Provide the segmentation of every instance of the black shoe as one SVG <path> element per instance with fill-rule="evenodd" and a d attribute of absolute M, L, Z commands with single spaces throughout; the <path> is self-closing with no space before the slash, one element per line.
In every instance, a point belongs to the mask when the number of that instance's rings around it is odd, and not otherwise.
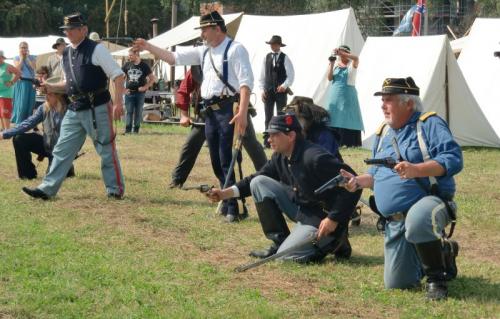
<path fill-rule="evenodd" d="M 459 248 L 459 244 L 455 241 L 447 238 L 444 242 L 444 246 L 443 251 L 445 263 L 445 279 L 448 281 L 452 280 L 456 278 L 458 273 L 458 269 L 456 263 L 456 258 L 458 254 Z"/>
<path fill-rule="evenodd" d="M 74 169 L 74 165 L 73 167 L 72 165 L 66 176 L 67 178 L 71 178 L 76 176 Z"/>
<path fill-rule="evenodd" d="M 37 188 L 31 189 L 27 187 L 23 187 L 22 190 L 25 193 L 33 198 L 37 199 L 48 200 L 49 198 L 49 196 L 41 190 Z"/>
<path fill-rule="evenodd" d="M 442 300 L 446 299 L 448 295 L 448 291 L 446 281 L 435 281 L 433 282 L 429 282 L 428 281 L 426 298 L 429 300 Z"/>
<path fill-rule="evenodd" d="M 279 247 L 274 243 L 269 247 L 269 248 L 261 250 L 254 250 L 249 253 L 250 256 L 263 259 L 269 257 L 273 255 L 277 252 Z"/>
<path fill-rule="evenodd" d="M 122 200 L 123 198 L 123 194 L 109 193 L 107 195 L 108 198 L 118 200 Z"/>
<path fill-rule="evenodd" d="M 352 251 L 352 249 L 349 240 L 346 238 L 342 245 L 339 248 L 334 254 L 337 259 L 348 259 L 351 257 Z"/>

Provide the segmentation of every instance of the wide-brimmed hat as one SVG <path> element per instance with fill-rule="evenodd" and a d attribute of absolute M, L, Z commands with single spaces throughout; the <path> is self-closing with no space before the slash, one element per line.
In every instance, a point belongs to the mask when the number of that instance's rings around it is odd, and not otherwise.
<path fill-rule="evenodd" d="M 216 11 L 213 11 L 200 17 L 200 25 L 199 27 L 195 27 L 195 29 L 200 29 L 204 27 L 215 26 L 225 27 L 225 22 L 221 15 Z"/>
<path fill-rule="evenodd" d="M 288 113 L 287 114 L 274 116 L 270 120 L 268 128 L 265 133 L 276 133 L 280 132 L 287 133 L 291 131 L 299 132 L 303 130 L 297 118 L 294 114 Z"/>
<path fill-rule="evenodd" d="M 61 29 L 71 29 L 84 26 L 87 25 L 87 24 L 83 17 L 80 13 L 74 13 L 64 17 L 64 25 L 59 27 Z"/>
<path fill-rule="evenodd" d="M 0 57 L 4 57 L 2 58 L 7 59 L 7 57 L 5 55 L 3 50 L 0 50 Z"/>
<path fill-rule="evenodd" d="M 414 95 L 419 96 L 419 87 L 415 83 L 411 76 L 406 78 L 386 78 L 383 83 L 381 91 L 374 93 L 375 96 L 388 95 L 406 94 L 410 95 Z"/>
<path fill-rule="evenodd" d="M 47 93 L 62 94 L 66 94 L 66 91 L 64 87 L 51 87 L 50 89 L 47 87 L 45 87 L 45 89 Z M 44 83 L 53 84 L 57 84 L 61 82 L 62 80 L 63 79 L 59 76 L 53 76 L 44 81 L 46 82 Z"/>
<path fill-rule="evenodd" d="M 69 44 L 65 42 L 64 38 L 58 38 L 54 44 L 52 45 L 52 49 L 56 49 L 58 45 L 63 44 L 66 46 Z"/>
<path fill-rule="evenodd" d="M 265 43 L 268 44 L 278 44 L 282 47 L 284 47 L 287 45 L 283 43 L 282 44 L 282 40 L 281 36 L 277 35 L 273 35 L 270 40 Z"/>

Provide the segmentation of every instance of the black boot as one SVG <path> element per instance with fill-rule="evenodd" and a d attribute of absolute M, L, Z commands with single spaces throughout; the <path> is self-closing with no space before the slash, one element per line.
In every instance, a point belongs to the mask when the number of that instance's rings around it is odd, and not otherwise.
<path fill-rule="evenodd" d="M 255 202 L 256 208 L 263 231 L 266 237 L 274 242 L 269 248 L 261 250 L 255 250 L 250 252 L 250 256 L 261 258 L 266 258 L 276 253 L 279 247 L 290 233 L 284 217 L 281 211 L 273 199 L 266 198 L 261 202 Z"/>
<path fill-rule="evenodd" d="M 429 242 L 416 244 L 415 245 L 416 250 L 422 264 L 424 272 L 427 277 L 427 298 L 430 300 L 441 300 L 447 298 L 448 292 L 445 274 L 445 266 L 441 240 L 437 240 Z"/>
<path fill-rule="evenodd" d="M 445 275 L 447 281 L 453 280 L 457 277 L 458 269 L 456 263 L 456 258 L 458 254 L 459 248 L 459 244 L 455 241 L 447 238 L 444 242 L 443 252 L 444 256 L 445 268 L 446 273 Z"/>
<path fill-rule="evenodd" d="M 346 230 L 343 234 L 339 240 L 340 241 L 340 245 L 336 250 L 334 253 L 335 257 L 339 259 L 349 259 L 351 256 L 352 252 L 352 248 L 349 241 L 348 236 L 348 229 L 346 225 Z"/>

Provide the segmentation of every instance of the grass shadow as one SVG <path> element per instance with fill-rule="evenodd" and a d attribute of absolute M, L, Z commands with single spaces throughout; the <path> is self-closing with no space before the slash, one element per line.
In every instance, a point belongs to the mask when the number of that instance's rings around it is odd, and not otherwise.
<path fill-rule="evenodd" d="M 464 300 L 476 299 L 478 301 L 489 301 L 498 302 L 500 299 L 500 283 L 496 282 L 491 282 L 491 280 L 479 277 L 460 276 L 456 279 L 449 283 L 449 297 Z"/>

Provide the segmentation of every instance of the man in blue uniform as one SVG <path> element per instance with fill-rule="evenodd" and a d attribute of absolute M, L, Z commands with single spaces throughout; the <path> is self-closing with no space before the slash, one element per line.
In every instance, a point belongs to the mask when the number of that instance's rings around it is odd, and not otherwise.
<path fill-rule="evenodd" d="M 347 236 L 347 229 L 350 215 L 361 195 L 361 191 L 351 193 L 340 187 L 331 187 L 318 194 L 314 191 L 338 175 L 341 168 L 354 174 L 350 167 L 340 162 L 331 154 L 322 147 L 304 139 L 302 129 L 296 116 L 292 114 L 274 116 L 269 123 L 268 131 L 271 145 L 274 152 L 271 158 L 260 171 L 243 179 L 231 187 L 222 190 L 214 188 L 207 194 L 212 201 L 218 201 L 230 198 L 252 195 L 264 234 L 272 243 L 268 249 L 251 251 L 250 256 L 265 258 L 273 254 L 297 246 L 315 235 L 318 240 L 316 244 L 310 243 L 289 253 L 282 258 L 301 262 L 319 261 L 329 253 L 334 253 L 338 257 L 350 258 L 351 249 Z M 290 233 L 283 213 L 296 224 Z"/>
<path fill-rule="evenodd" d="M 95 148 L 101 159 L 101 169 L 108 197 L 121 199 L 124 193 L 123 178 L 115 143 L 115 133 L 113 127 L 113 117 L 118 118 L 123 114 L 123 102 L 124 74 L 105 47 L 87 38 L 88 26 L 79 12 L 65 17 L 62 28 L 71 43 L 64 51 L 62 62 L 65 80 L 57 84 L 43 84 L 48 87 L 65 87 L 66 91 L 71 102 L 61 125 L 60 137 L 53 151 L 53 159 L 49 171 L 39 186 L 34 189 L 23 187 L 23 191 L 32 197 L 46 200 L 56 195 L 78 151 L 83 144 L 87 134 L 92 138 Z M 110 102 L 110 94 L 107 88 L 108 76 L 114 83 L 115 89 L 114 108 Z"/>
<path fill-rule="evenodd" d="M 203 79 L 200 90 L 206 112 L 205 129 L 206 138 L 208 143 L 213 169 L 222 186 L 229 174 L 229 184 L 234 184 L 234 173 L 229 171 L 232 156 L 233 134 L 244 135 L 247 127 L 249 99 L 254 79 L 247 51 L 242 44 L 232 40 L 226 35 L 227 31 L 224 20 L 218 12 L 214 11 L 200 17 L 201 38 L 206 45 L 182 49 L 178 49 L 175 53 L 155 46 L 142 39 L 137 39 L 134 44 L 134 49 L 147 50 L 171 65 L 202 65 Z M 239 213 L 236 199 L 229 199 L 223 203 L 222 210 L 227 222 L 233 222 L 239 219 Z"/>
<path fill-rule="evenodd" d="M 419 90 L 412 78 L 389 78 L 384 81 L 382 90 L 374 94 L 382 97 L 382 109 L 386 122 L 379 131 L 373 147 L 373 157 L 377 159 L 392 158 L 396 163 L 395 167 L 372 166 L 366 174 L 356 177 L 347 172 L 343 172 L 344 177 L 349 178 L 346 188 L 351 191 L 363 188 L 373 188 L 376 206 L 387 222 L 385 226 L 385 260 L 384 279 L 386 287 L 404 289 L 417 286 L 423 276 L 427 276 L 427 298 L 433 300 L 443 299 L 447 297 L 447 281 L 456 277 L 457 272 L 455 258 L 458 252 L 458 244 L 444 236 L 444 229 L 451 222 L 455 221 L 456 208 L 453 198 L 455 191 L 455 182 L 453 176 L 461 171 L 463 164 L 461 149 L 454 139 L 445 121 L 433 112 L 422 113 L 422 104 L 419 97 Z"/>

